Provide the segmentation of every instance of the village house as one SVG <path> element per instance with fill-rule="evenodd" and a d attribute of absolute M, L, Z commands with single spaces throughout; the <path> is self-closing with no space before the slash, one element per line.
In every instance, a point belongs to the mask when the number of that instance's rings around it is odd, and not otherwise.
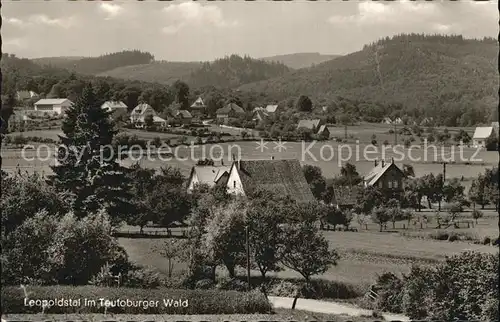
<path fill-rule="evenodd" d="M 107 101 L 101 105 L 101 108 L 105 110 L 110 112 L 114 112 L 118 110 L 121 110 L 126 111 L 128 108 L 126 104 L 121 101 Z"/>
<path fill-rule="evenodd" d="M 314 119 L 310 120 L 300 120 L 297 126 L 297 129 L 308 129 L 312 131 L 314 133 L 318 132 L 317 131 L 323 123 L 322 120 L 318 119 Z"/>
<path fill-rule="evenodd" d="M 491 127 L 476 127 L 472 140 L 473 147 L 476 148 L 485 148 L 487 143 L 489 139 L 495 137 L 496 134 L 493 126 L 489 126 Z"/>
<path fill-rule="evenodd" d="M 242 160 L 234 161 L 229 172 L 229 177 L 227 181 L 227 190 L 230 194 L 246 196 L 253 191 L 260 189 L 274 192 L 284 196 L 288 196 L 299 202 L 309 202 L 314 201 L 314 197 L 304 176 L 300 162 L 294 158 L 289 160 Z"/>
<path fill-rule="evenodd" d="M 130 122 L 136 126 L 134 127 L 140 128 L 144 128 L 146 123 L 146 118 L 151 114 L 153 118 L 153 124 L 161 127 L 165 127 L 167 123 L 163 118 L 157 116 L 153 108 L 149 105 L 145 103 L 141 103 L 134 108 L 131 113 L 130 118 Z"/>
<path fill-rule="evenodd" d="M 73 102 L 68 99 L 64 98 L 55 98 L 51 99 L 41 99 L 37 101 L 34 105 L 34 109 L 35 111 L 47 113 L 57 115 L 64 115 L 66 110 L 73 105 Z"/>
<path fill-rule="evenodd" d="M 265 107 L 265 111 L 269 114 L 276 113 L 278 109 L 278 105 L 274 104 L 272 105 L 268 105 Z"/>
<path fill-rule="evenodd" d="M 190 112 L 193 117 L 201 117 L 204 115 L 206 106 L 204 102 L 201 97 L 198 97 L 196 101 L 190 106 L 191 111 Z"/>
<path fill-rule="evenodd" d="M 237 118 L 242 116 L 246 113 L 245 112 L 241 107 L 234 103 L 230 103 L 225 106 L 225 107 L 221 108 L 216 111 L 216 115 L 217 119 L 222 121 L 226 121 L 231 118 Z"/>
<path fill-rule="evenodd" d="M 386 124 L 391 124 L 394 122 L 390 119 L 392 118 L 387 117 L 384 117 L 381 123 Z"/>
<path fill-rule="evenodd" d="M 401 199 L 403 192 L 403 182 L 405 175 L 403 171 L 395 164 L 393 158 L 390 163 L 383 160 L 379 162 L 375 160 L 375 165 L 373 169 L 363 178 L 363 182 L 364 186 L 373 186 L 377 187 L 388 197 L 392 198 Z"/>
<path fill-rule="evenodd" d="M 179 110 L 175 113 L 174 117 L 179 124 L 186 125 L 191 124 L 193 117 L 191 113 L 189 111 L 185 110 Z"/>
<path fill-rule="evenodd" d="M 327 125 L 321 125 L 318 130 L 317 134 L 322 137 L 326 138 L 330 138 L 331 133 L 330 132 L 329 127 L 328 129 Z"/>
<path fill-rule="evenodd" d="M 226 186 L 229 176 L 230 166 L 225 166 L 222 164 L 218 166 L 194 166 L 192 167 L 188 181 L 187 188 L 188 193 L 192 192 L 196 186 L 204 184 L 210 187 L 210 188 L 219 185 Z"/>

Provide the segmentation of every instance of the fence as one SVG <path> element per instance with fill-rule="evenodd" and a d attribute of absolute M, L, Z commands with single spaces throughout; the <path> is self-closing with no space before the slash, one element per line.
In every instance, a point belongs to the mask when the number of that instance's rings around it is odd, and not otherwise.
<path fill-rule="evenodd" d="M 169 229 L 164 230 L 142 231 L 144 232 L 127 230 L 126 231 L 122 230 L 122 231 L 113 232 L 113 237 L 132 238 L 187 238 L 188 234 L 187 230 L 183 230 L 174 232 Z"/>

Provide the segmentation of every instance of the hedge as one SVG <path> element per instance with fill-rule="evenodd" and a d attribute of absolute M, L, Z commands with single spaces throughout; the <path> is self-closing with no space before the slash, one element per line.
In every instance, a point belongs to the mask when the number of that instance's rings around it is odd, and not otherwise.
<path fill-rule="evenodd" d="M 125 288 L 113 288 L 89 286 L 27 286 L 28 300 L 80 299 L 80 303 L 73 306 L 53 306 L 45 309 L 45 313 L 54 314 L 85 313 L 104 313 L 104 308 L 100 299 L 114 300 L 145 301 L 155 301 L 156 303 L 145 309 L 135 304 L 122 306 L 108 307 L 107 312 L 117 314 L 239 314 L 270 313 L 272 308 L 270 304 L 263 294 L 258 292 L 251 292 L 245 293 L 233 291 L 209 290 L 149 289 Z M 13 314 L 42 313 L 42 307 L 25 305 L 24 291 L 18 287 L 2 287 L 1 294 L 1 305 L 3 314 Z M 187 301 L 187 307 L 177 306 L 164 306 L 164 299 Z M 97 301 L 95 306 L 84 304 L 84 299 Z"/>

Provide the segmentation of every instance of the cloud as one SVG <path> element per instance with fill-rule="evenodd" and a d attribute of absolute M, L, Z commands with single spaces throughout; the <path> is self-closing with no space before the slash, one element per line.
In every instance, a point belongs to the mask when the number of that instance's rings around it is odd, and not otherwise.
<path fill-rule="evenodd" d="M 234 26 L 238 25 L 237 21 L 227 21 L 224 17 L 221 9 L 213 5 L 202 5 L 197 2 L 185 2 L 180 4 L 170 5 L 162 9 L 169 22 L 169 24 L 162 29 L 163 32 L 169 34 L 173 34 L 189 26 L 204 27 L 211 27 L 222 28 Z"/>
<path fill-rule="evenodd" d="M 6 23 L 13 26 L 20 27 L 20 28 L 25 27 L 26 23 L 22 20 L 17 18 L 12 18 L 4 17 L 3 20 Z"/>
<path fill-rule="evenodd" d="M 379 24 L 397 25 L 401 24 L 405 24 L 409 22 L 416 22 L 439 16 L 439 8 L 435 3 L 429 2 L 418 2 L 401 0 L 397 2 L 374 2 L 370 1 L 357 3 L 357 8 L 358 14 L 347 16 L 334 15 L 328 18 L 328 22 L 333 24 L 354 23 L 360 26 L 365 26 Z"/>
<path fill-rule="evenodd" d="M 99 6 L 99 10 L 106 15 L 105 21 L 106 20 L 110 20 L 115 18 L 122 14 L 124 10 L 124 8 L 118 4 L 106 3 L 101 3 Z"/>
<path fill-rule="evenodd" d="M 65 28 L 69 28 L 75 25 L 75 18 L 72 16 L 61 18 L 51 18 L 46 15 L 42 14 L 37 14 L 39 15 L 32 15 L 29 19 L 30 24 L 41 25 L 52 26 Z"/>
<path fill-rule="evenodd" d="M 8 39 L 4 39 L 2 44 L 8 48 L 13 47 L 20 48 L 24 48 L 26 47 L 26 43 L 23 39 L 19 38 L 12 38 Z"/>

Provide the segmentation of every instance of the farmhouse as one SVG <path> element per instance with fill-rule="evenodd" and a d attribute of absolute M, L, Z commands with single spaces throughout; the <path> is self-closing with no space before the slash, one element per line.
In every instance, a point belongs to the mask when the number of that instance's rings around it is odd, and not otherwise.
<path fill-rule="evenodd" d="M 309 202 L 315 200 L 302 171 L 302 168 L 299 161 L 294 158 L 289 160 L 239 160 L 232 163 L 227 184 L 228 193 L 232 194 L 245 196 L 257 189 L 261 189 L 275 192 L 284 196 L 288 195 L 293 199 L 300 202 Z"/>
<path fill-rule="evenodd" d="M 107 111 L 113 112 L 119 110 L 127 110 L 127 105 L 121 101 L 107 101 L 101 105 L 101 108 L 106 110 Z"/>
<path fill-rule="evenodd" d="M 482 148 L 486 147 L 487 142 L 490 138 L 494 137 L 496 133 L 495 133 L 493 125 L 489 127 L 476 127 L 473 137 L 472 141 L 474 149 L 475 148 Z"/>
<path fill-rule="evenodd" d="M 388 117 L 384 117 L 384 118 L 381 123 L 386 124 L 392 124 L 392 120 Z"/>
<path fill-rule="evenodd" d="M 151 114 L 153 118 L 153 124 L 158 126 L 165 127 L 167 122 L 164 119 L 157 116 L 155 111 L 149 104 L 141 103 L 134 108 L 131 113 L 130 118 L 130 122 L 138 128 L 143 128 L 146 123 L 146 118 Z"/>
<path fill-rule="evenodd" d="M 217 110 L 216 113 L 217 119 L 220 120 L 226 121 L 230 118 L 237 118 L 245 114 L 245 111 L 241 107 L 234 103 L 229 103 L 224 107 Z"/>
<path fill-rule="evenodd" d="M 297 126 L 297 129 L 302 129 L 300 128 L 307 129 L 308 129 L 314 132 L 316 132 L 322 124 L 322 121 L 319 119 L 313 119 L 311 120 L 300 120 Z"/>
<path fill-rule="evenodd" d="M 317 134 L 325 138 L 330 138 L 330 131 L 326 125 L 321 125 L 318 130 Z"/>
<path fill-rule="evenodd" d="M 343 210 L 346 209 L 353 209 L 360 201 L 362 194 L 362 186 L 340 186 L 338 187 L 334 187 L 333 192 L 332 204 L 338 208 Z"/>
<path fill-rule="evenodd" d="M 267 105 L 265 108 L 265 109 L 267 113 L 271 113 L 271 114 L 276 112 L 278 109 L 278 105 Z"/>
<path fill-rule="evenodd" d="M 175 114 L 174 116 L 177 121 L 181 124 L 186 125 L 191 123 L 192 121 L 193 116 L 192 115 L 189 111 L 185 110 L 178 110 Z"/>
<path fill-rule="evenodd" d="M 201 117 L 204 113 L 206 106 L 204 102 L 201 97 L 198 97 L 196 101 L 190 106 L 191 110 L 191 114 L 195 117 Z"/>
<path fill-rule="evenodd" d="M 403 180 L 405 176 L 404 172 L 395 164 L 393 158 L 391 162 L 386 162 L 383 159 L 381 162 L 375 161 L 375 167 L 363 178 L 364 186 L 375 186 L 382 190 L 382 192 L 391 197 L 398 199 L 400 198 L 403 192 Z"/>
<path fill-rule="evenodd" d="M 74 104 L 69 99 L 61 98 L 55 98 L 53 99 L 41 99 L 37 101 L 34 105 L 34 111 L 45 112 L 52 114 L 63 115 L 67 109 Z"/>
<path fill-rule="evenodd" d="M 218 185 L 226 186 L 227 182 L 229 176 L 230 166 L 219 165 L 221 166 L 193 166 L 189 178 L 187 188 L 188 193 L 193 191 L 194 188 L 198 185 L 205 184 L 211 187 Z"/>
<path fill-rule="evenodd" d="M 253 111 L 253 116 L 252 120 L 255 121 L 261 121 L 269 117 L 269 114 L 265 108 L 261 107 L 255 107 Z"/>

